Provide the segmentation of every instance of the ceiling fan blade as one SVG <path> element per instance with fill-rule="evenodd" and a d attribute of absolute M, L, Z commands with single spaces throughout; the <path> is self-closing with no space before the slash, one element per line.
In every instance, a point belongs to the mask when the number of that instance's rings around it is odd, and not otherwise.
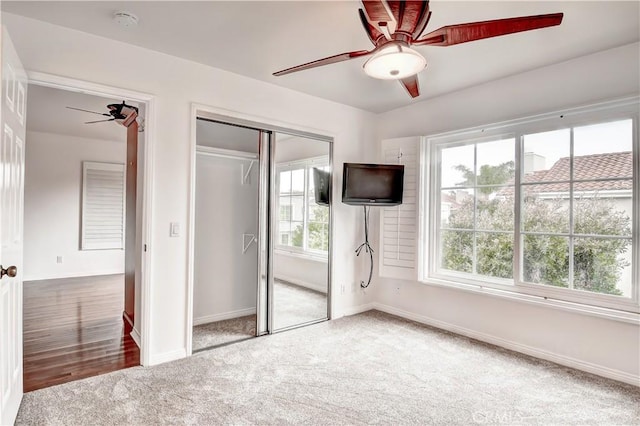
<path fill-rule="evenodd" d="M 332 56 L 314 61 L 289 68 L 273 73 L 274 76 L 279 76 L 288 74 L 313 68 L 317 67 L 331 64 L 344 61 L 351 59 L 368 55 L 374 52 L 376 50 L 374 49 L 370 51 L 358 51 L 348 52 Z"/>
<path fill-rule="evenodd" d="M 359 9 L 359 14 L 361 22 L 371 42 L 375 45 L 378 39 L 384 35 L 381 32 L 369 22 L 363 9 Z"/>
<path fill-rule="evenodd" d="M 559 25 L 562 21 L 563 17 L 562 13 L 549 14 L 521 17 L 479 22 L 454 25 L 443 27 L 427 34 L 422 38 L 413 42 L 412 45 L 423 45 L 448 46 L 488 38 Z"/>
<path fill-rule="evenodd" d="M 431 17 L 431 12 L 429 9 L 428 2 L 427 2 L 425 7 L 425 11 L 423 15 L 422 14 L 422 19 L 418 23 L 412 35 L 412 39 L 418 39 L 422 34 L 425 30 Z"/>
<path fill-rule="evenodd" d="M 428 1 L 423 1 L 410 0 L 403 2 L 393 2 L 389 4 L 395 16 L 397 12 L 398 20 L 398 26 L 396 32 L 400 32 L 412 35 L 423 19 L 425 14 L 428 14 L 429 7 L 428 5 Z"/>
<path fill-rule="evenodd" d="M 105 120 L 99 120 L 86 122 L 83 124 L 91 124 L 103 122 L 107 122 L 116 120 L 116 118 L 113 118 Z"/>
<path fill-rule="evenodd" d="M 397 25 L 397 19 L 392 10 L 388 1 L 384 0 L 363 0 L 362 3 L 363 4 L 368 21 L 388 38 L 396 31 Z"/>
<path fill-rule="evenodd" d="M 87 110 L 73 107 L 67 106 L 65 107 L 69 109 L 75 110 L 92 113 L 105 116 L 111 116 L 111 115 L 107 113 L 103 113 Z"/>
<path fill-rule="evenodd" d="M 418 74 L 411 76 L 400 80 L 401 83 L 411 97 L 414 98 L 418 97 L 420 94 L 419 87 Z"/>

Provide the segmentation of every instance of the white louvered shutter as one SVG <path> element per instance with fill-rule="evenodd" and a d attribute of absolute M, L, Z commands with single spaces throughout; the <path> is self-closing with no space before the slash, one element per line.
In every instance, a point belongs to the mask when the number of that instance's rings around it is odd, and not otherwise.
<path fill-rule="evenodd" d="M 125 232 L 124 225 L 125 203 L 125 164 L 100 163 L 96 162 L 83 162 L 82 234 L 81 239 L 81 250 L 118 249 L 123 249 Z"/>
<path fill-rule="evenodd" d="M 418 225 L 418 197 L 419 137 L 382 140 L 382 162 L 389 164 L 401 164 L 405 165 L 404 174 L 404 180 L 403 203 L 398 206 L 383 208 L 380 217 L 380 238 L 382 251 L 379 268 L 380 276 L 385 277 L 413 280 L 417 279 L 419 230 Z"/>

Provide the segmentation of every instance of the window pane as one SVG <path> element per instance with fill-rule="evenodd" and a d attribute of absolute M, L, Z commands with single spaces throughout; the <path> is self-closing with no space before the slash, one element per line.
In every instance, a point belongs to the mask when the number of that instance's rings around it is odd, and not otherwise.
<path fill-rule="evenodd" d="M 280 193 L 289 193 L 291 190 L 291 173 L 290 171 L 280 172 L 279 184 L 280 182 Z"/>
<path fill-rule="evenodd" d="M 290 202 L 292 207 L 291 218 L 294 221 L 303 221 L 304 211 L 304 196 L 290 196 Z"/>
<path fill-rule="evenodd" d="M 305 169 L 299 169 L 291 171 L 291 175 L 292 183 L 291 189 L 293 193 L 304 193 L 305 175 Z"/>
<path fill-rule="evenodd" d="M 476 170 L 477 176 L 476 185 L 499 185 L 507 183 L 512 183 L 515 173 L 515 139 L 504 139 L 499 141 L 485 142 L 477 144 L 477 165 Z"/>
<path fill-rule="evenodd" d="M 524 235 L 523 240 L 523 278 L 526 282 L 543 284 L 561 287 L 568 287 L 569 275 L 569 242 L 567 237 L 531 235 Z"/>
<path fill-rule="evenodd" d="M 291 220 L 291 207 L 292 207 L 290 203 L 291 202 L 289 197 L 280 197 L 279 200 L 279 219 L 282 221 L 286 221 Z"/>
<path fill-rule="evenodd" d="M 278 225 L 278 233 L 280 236 L 279 242 L 283 245 L 291 245 L 291 223 L 288 221 L 280 221 Z"/>
<path fill-rule="evenodd" d="M 570 129 L 562 129 L 553 131 L 524 135 L 523 175 L 523 182 L 565 181 L 570 179 L 569 156 L 570 158 Z"/>
<path fill-rule="evenodd" d="M 441 192 L 441 198 L 440 202 L 441 208 L 441 226 L 446 228 L 473 229 L 474 190 L 470 189 L 459 189 L 457 190 L 446 190 Z"/>
<path fill-rule="evenodd" d="M 574 128 L 574 179 L 582 180 L 623 177 L 632 178 L 632 119 L 613 122 L 579 127 Z"/>
<path fill-rule="evenodd" d="M 473 232 L 457 231 L 450 231 L 444 230 L 441 235 L 441 267 L 448 270 L 471 273 L 473 266 Z"/>
<path fill-rule="evenodd" d="M 472 186 L 475 184 L 474 173 L 474 145 L 461 146 L 445 148 L 441 150 L 441 160 L 440 177 L 441 187 Z"/>
<path fill-rule="evenodd" d="M 574 288 L 592 292 L 615 295 L 631 296 L 631 271 L 632 247 L 630 239 L 577 238 L 576 238 L 574 238 Z"/>
<path fill-rule="evenodd" d="M 291 222 L 291 246 L 298 247 L 303 247 L 303 222 Z"/>
<path fill-rule="evenodd" d="M 560 184 L 523 185 L 521 194 L 522 200 L 522 230 L 530 232 L 569 233 L 569 213 L 569 183 L 563 183 Z"/>
<path fill-rule="evenodd" d="M 499 230 L 512 231 L 514 228 L 514 210 L 513 187 L 482 187 L 477 189 L 476 214 L 476 230 Z"/>
<path fill-rule="evenodd" d="M 309 199 L 309 220 L 315 222 L 328 223 L 329 209 L 325 206 L 319 205 L 315 203 L 314 199 Z"/>
<path fill-rule="evenodd" d="M 313 222 L 309 222 L 308 237 L 308 248 L 315 250 L 327 251 L 328 243 L 328 225 L 324 223 Z"/>
<path fill-rule="evenodd" d="M 582 193 L 574 191 L 574 234 L 604 235 L 631 236 L 632 223 L 631 219 L 633 206 L 632 199 L 632 181 L 603 181 L 596 184 L 613 184 L 612 187 L 627 188 L 623 190 L 604 190 L 596 192 L 588 191 Z M 587 185 L 590 182 L 582 182 Z"/>
<path fill-rule="evenodd" d="M 477 273 L 482 275 L 503 278 L 513 278 L 513 234 L 501 233 L 491 233 L 480 232 L 476 234 L 477 266 L 476 264 Z"/>

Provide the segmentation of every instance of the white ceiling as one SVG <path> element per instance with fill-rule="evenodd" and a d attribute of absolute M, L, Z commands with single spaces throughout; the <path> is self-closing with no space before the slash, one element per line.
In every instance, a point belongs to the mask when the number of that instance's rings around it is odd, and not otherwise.
<path fill-rule="evenodd" d="M 2 10 L 170 54 L 327 99 L 375 112 L 382 112 L 502 77 L 640 40 L 640 2 L 588 1 L 525 1 L 436 1 L 431 2 L 432 17 L 427 32 L 445 25 L 518 16 L 564 12 L 564 21 L 560 26 L 448 47 L 418 47 L 428 60 L 428 68 L 420 74 L 421 96 L 413 101 L 397 82 L 371 79 L 362 70 L 363 58 L 274 78 L 271 73 L 281 69 L 346 51 L 368 49 L 372 47 L 361 26 L 357 12 L 359 1 L 284 1 L 206 1 L 186 2 L 144 1 L 140 2 L 48 1 L 2 1 Z M 122 28 L 113 23 L 112 16 L 119 9 L 138 14 L 140 24 L 134 28 Z"/>
<path fill-rule="evenodd" d="M 84 122 L 110 118 L 95 114 L 67 109 L 68 106 L 99 112 L 108 112 L 107 105 L 113 103 L 121 103 L 122 99 L 112 99 L 52 88 L 30 84 L 27 91 L 27 130 L 34 131 L 52 133 L 91 139 L 126 142 L 126 128 L 115 122 L 109 122 L 90 124 L 84 124 Z"/>

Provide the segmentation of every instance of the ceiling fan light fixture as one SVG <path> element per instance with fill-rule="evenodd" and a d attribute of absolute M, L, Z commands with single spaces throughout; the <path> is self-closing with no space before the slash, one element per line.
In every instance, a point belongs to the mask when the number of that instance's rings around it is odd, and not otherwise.
<path fill-rule="evenodd" d="M 423 70 L 426 66 L 426 59 L 418 52 L 401 43 L 388 43 L 377 52 L 366 62 L 363 67 L 366 74 L 373 78 L 389 80 L 399 80 L 414 75 Z"/>

